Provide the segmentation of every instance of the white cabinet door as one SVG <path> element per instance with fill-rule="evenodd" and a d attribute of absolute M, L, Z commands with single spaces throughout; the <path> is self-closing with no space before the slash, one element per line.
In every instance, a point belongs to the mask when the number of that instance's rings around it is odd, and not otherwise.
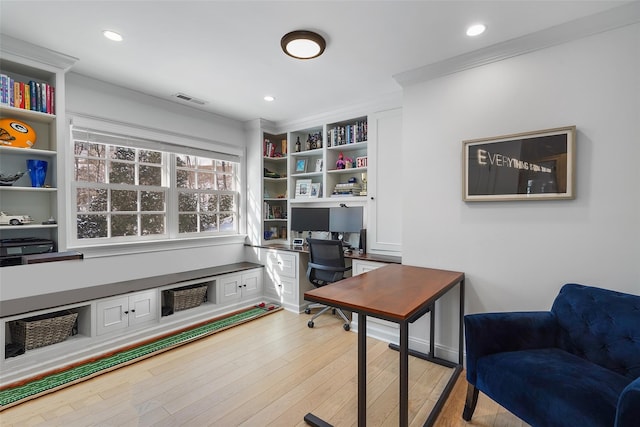
<path fill-rule="evenodd" d="M 262 290 L 262 269 L 242 274 L 242 298 L 249 298 L 261 294 Z"/>
<path fill-rule="evenodd" d="M 98 301 L 96 305 L 97 311 L 97 335 L 101 335 L 108 332 L 126 329 L 129 325 L 128 315 L 129 297 L 122 297 L 112 298 L 105 301 Z"/>
<path fill-rule="evenodd" d="M 291 309 L 297 305 L 298 281 L 297 271 L 298 259 L 298 254 L 285 251 L 267 250 L 264 257 L 265 261 L 265 294 L 270 297 L 275 299 Z"/>
<path fill-rule="evenodd" d="M 400 214 L 402 210 L 402 191 L 399 191 L 399 185 L 403 183 L 400 169 L 402 150 L 402 109 L 395 109 L 369 115 L 368 182 L 368 190 L 367 246 L 369 250 L 400 255 L 402 250 L 401 243 L 402 223 Z"/>
<path fill-rule="evenodd" d="M 137 325 L 152 321 L 157 319 L 158 311 L 157 305 L 156 290 L 137 293 L 129 297 L 129 326 Z"/>
<path fill-rule="evenodd" d="M 242 277 L 240 274 L 223 276 L 218 279 L 220 296 L 220 303 L 224 304 L 237 301 L 241 298 L 242 286 Z"/>
<path fill-rule="evenodd" d="M 217 279 L 219 290 L 219 299 L 221 304 L 225 304 L 238 302 L 244 299 L 254 298 L 262 293 L 263 283 L 262 277 L 263 273 L 263 269 L 257 269 L 240 274 L 233 274 L 222 276 Z"/>
<path fill-rule="evenodd" d="M 97 316 L 97 327 L 96 334 L 101 335 L 110 332 L 123 330 L 131 326 L 138 325 L 157 320 L 158 316 L 157 299 L 157 290 L 150 290 L 127 296 L 121 296 L 96 302 Z"/>

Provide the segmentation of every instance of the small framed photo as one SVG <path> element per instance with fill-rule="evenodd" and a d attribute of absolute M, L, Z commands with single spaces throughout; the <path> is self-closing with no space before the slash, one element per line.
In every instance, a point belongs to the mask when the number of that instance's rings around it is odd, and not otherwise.
<path fill-rule="evenodd" d="M 282 219 L 282 210 L 280 206 L 274 206 L 272 207 L 273 217 L 275 219 Z"/>
<path fill-rule="evenodd" d="M 310 179 L 300 179 L 296 181 L 295 194 L 295 198 L 307 198 L 310 196 L 311 190 L 312 180 Z"/>
<path fill-rule="evenodd" d="M 575 150 L 576 126 L 565 127 L 508 135 L 463 141 L 463 200 L 468 202 L 475 201 L 542 200 L 573 199 L 575 195 L 574 189 L 575 173 Z"/>
<path fill-rule="evenodd" d="M 309 196 L 311 198 L 318 198 L 320 197 L 321 189 L 321 183 L 312 183 L 311 186 L 311 188 Z"/>
<path fill-rule="evenodd" d="M 317 159 L 316 161 L 315 168 L 315 172 L 322 172 L 323 168 L 323 159 Z"/>
<path fill-rule="evenodd" d="M 302 173 L 306 172 L 307 164 L 307 159 L 297 159 L 295 165 L 295 172 L 298 173 Z"/>

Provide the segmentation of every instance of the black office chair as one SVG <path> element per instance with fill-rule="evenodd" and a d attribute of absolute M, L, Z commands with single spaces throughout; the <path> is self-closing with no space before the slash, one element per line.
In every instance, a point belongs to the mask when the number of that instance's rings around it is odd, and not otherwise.
<path fill-rule="evenodd" d="M 314 239 L 308 238 L 309 251 L 310 257 L 307 270 L 307 278 L 316 288 L 331 284 L 344 278 L 344 273 L 352 269 L 350 267 L 346 267 L 344 258 L 342 241 L 338 240 L 334 240 Z M 308 328 L 313 328 L 315 319 L 330 309 L 335 313 L 339 314 L 345 322 L 343 326 L 345 331 L 350 331 L 350 321 L 341 309 L 317 304 L 311 304 L 305 309 L 305 313 L 310 314 L 311 308 L 322 307 L 322 309 L 311 318 L 308 323 Z"/>

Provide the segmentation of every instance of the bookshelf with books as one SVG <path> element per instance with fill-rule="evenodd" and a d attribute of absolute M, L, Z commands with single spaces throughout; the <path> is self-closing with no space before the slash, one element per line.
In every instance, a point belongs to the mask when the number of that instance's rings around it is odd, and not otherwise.
<path fill-rule="evenodd" d="M 13 182 L 4 181 L 0 187 L 0 211 L 10 215 L 27 215 L 32 218 L 30 223 L 0 225 L 0 239 L 14 239 L 31 238 L 52 240 L 56 249 L 62 250 L 65 246 L 63 233 L 59 230 L 64 211 L 62 190 L 57 187 L 64 179 L 63 167 L 60 162 L 63 158 L 64 144 L 60 143 L 64 138 L 64 73 L 76 62 L 74 58 L 34 46 L 10 37 L 4 37 L 0 50 L 0 119 L 2 123 L 0 151 L 0 172 L 4 176 L 20 177 Z M 43 182 L 34 183 L 29 168 L 33 169 L 34 160 L 41 165 L 46 165 Z M 13 52 L 22 52 L 18 56 Z"/>
<path fill-rule="evenodd" d="M 290 154 L 289 171 L 291 194 L 289 198 L 291 203 L 316 203 L 336 198 L 344 198 L 349 197 L 353 200 L 366 201 L 367 147 L 368 124 L 367 115 L 354 118 L 289 132 L 289 139 L 292 143 L 292 150 Z"/>
<path fill-rule="evenodd" d="M 287 175 L 288 153 L 287 134 L 272 134 L 264 132 L 263 137 L 263 151 L 262 162 L 263 166 L 262 189 L 263 202 L 262 231 L 262 237 L 263 241 L 271 243 L 287 241 L 288 223 L 287 217 L 288 211 L 288 179 Z"/>
<path fill-rule="evenodd" d="M 305 205 L 311 207 L 333 205 L 352 202 L 360 206 L 367 205 L 366 187 L 368 164 L 368 116 L 359 115 L 349 119 L 318 124 L 311 122 L 296 129 L 285 132 L 283 128 L 266 131 L 263 126 L 260 131 L 263 173 L 261 180 L 262 190 L 262 209 L 260 221 L 262 225 L 261 243 L 266 245 L 290 242 L 290 222 L 288 218 L 293 206 Z M 282 146 L 288 147 L 283 151 Z"/>
<path fill-rule="evenodd" d="M 331 190 L 330 197 L 364 197 L 366 193 L 366 185 L 368 162 L 368 122 L 367 117 L 360 117 L 345 121 L 328 124 L 327 170 L 327 177 L 326 181 L 327 189 Z"/>

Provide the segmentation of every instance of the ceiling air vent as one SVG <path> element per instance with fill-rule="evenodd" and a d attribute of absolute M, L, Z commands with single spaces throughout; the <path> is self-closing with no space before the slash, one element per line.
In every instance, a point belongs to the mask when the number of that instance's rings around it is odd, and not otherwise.
<path fill-rule="evenodd" d="M 194 103 L 200 105 L 205 105 L 206 101 L 196 98 L 193 97 L 183 93 L 177 93 L 173 95 L 173 97 L 183 101 Z"/>

